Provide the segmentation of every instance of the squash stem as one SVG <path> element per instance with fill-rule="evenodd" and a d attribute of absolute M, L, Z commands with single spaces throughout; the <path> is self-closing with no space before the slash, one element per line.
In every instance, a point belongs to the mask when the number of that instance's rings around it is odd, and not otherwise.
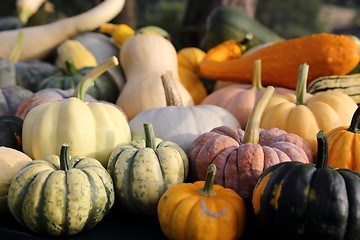
<path fill-rule="evenodd" d="M 15 63 L 19 60 L 21 53 L 23 45 L 24 38 L 24 34 L 23 31 L 19 31 L 18 34 L 16 41 L 15 46 L 13 50 L 10 55 L 8 60 L 13 63 Z"/>
<path fill-rule="evenodd" d="M 183 102 L 182 101 L 181 96 L 174 80 L 172 76 L 172 72 L 170 71 L 168 71 L 161 75 L 161 78 L 165 94 L 166 101 L 166 105 L 169 106 L 183 106 Z"/>
<path fill-rule="evenodd" d="M 327 167 L 328 163 L 328 144 L 325 132 L 321 130 L 317 133 L 317 134 L 318 152 L 318 154 L 316 164 L 316 168 L 318 169 Z"/>
<path fill-rule="evenodd" d="M 251 113 L 247 122 L 244 135 L 243 143 L 258 143 L 259 139 L 259 135 L 260 133 L 259 131 L 261 118 L 264 111 L 274 91 L 275 90 L 273 86 L 267 86 L 262 96 L 259 100 L 255 105 Z"/>
<path fill-rule="evenodd" d="M 70 168 L 70 163 L 69 165 L 70 160 L 69 151 L 70 145 L 68 144 L 62 144 L 62 146 L 60 152 L 60 170 L 64 170 L 65 172 L 69 170 Z"/>
<path fill-rule="evenodd" d="M 65 63 L 65 71 L 67 75 L 72 76 L 76 75 L 78 71 L 75 66 L 72 60 L 70 59 L 66 60 L 65 59 L 64 65 Z"/>
<path fill-rule="evenodd" d="M 81 78 L 75 89 L 73 96 L 78 98 L 83 101 L 86 93 L 87 92 L 89 88 L 93 86 L 96 79 L 102 74 L 110 68 L 118 65 L 119 64 L 118 59 L 114 56 L 109 58 L 102 63 L 97 66 L 89 71 L 85 76 Z"/>
<path fill-rule="evenodd" d="M 262 90 L 265 88 L 262 86 L 261 77 L 261 60 L 259 59 L 254 61 L 253 75 L 252 84 L 251 90 Z"/>
<path fill-rule="evenodd" d="M 199 194 L 200 194 L 207 197 L 215 196 L 216 194 L 216 193 L 213 189 L 214 181 L 216 173 L 216 168 L 215 164 L 210 164 L 207 170 L 204 187 L 198 190 Z"/>
<path fill-rule="evenodd" d="M 356 110 L 354 114 L 353 115 L 351 123 L 348 129 L 347 130 L 354 133 L 359 133 L 360 131 L 360 105 Z"/>
<path fill-rule="evenodd" d="M 154 150 L 156 149 L 155 142 L 155 136 L 153 128 L 152 123 L 144 123 L 143 126 L 144 126 L 145 142 L 147 148 L 150 148 Z"/>
<path fill-rule="evenodd" d="M 309 65 L 306 63 L 300 65 L 298 75 L 296 90 L 296 104 L 299 105 L 306 105 L 307 101 L 306 97 L 307 89 L 307 81 L 308 77 Z"/>

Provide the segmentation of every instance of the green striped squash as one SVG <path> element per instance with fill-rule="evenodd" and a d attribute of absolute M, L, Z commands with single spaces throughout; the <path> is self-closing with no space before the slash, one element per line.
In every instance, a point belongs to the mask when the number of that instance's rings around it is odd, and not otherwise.
<path fill-rule="evenodd" d="M 155 138 L 154 130 L 151 123 L 144 123 L 145 138 L 134 140 L 127 144 L 123 144 L 114 149 L 109 159 L 107 167 L 108 171 L 112 177 L 116 195 L 120 208 L 137 215 L 155 215 L 157 211 L 157 205 L 160 198 L 167 189 L 173 186 L 184 182 L 188 176 L 189 163 L 187 155 L 179 145 L 171 141 L 164 141 L 159 138 Z"/>
<path fill-rule="evenodd" d="M 80 157 L 69 158 L 69 144 L 64 144 L 61 149 L 60 156 L 54 155 L 49 155 L 43 159 L 39 160 L 35 160 L 24 166 L 13 179 L 9 188 L 8 197 L 8 205 L 11 213 L 19 223 L 34 232 L 52 235 L 73 235 L 85 229 L 89 229 L 95 226 L 108 212 L 114 204 L 115 195 L 112 180 L 110 175 L 98 160 L 92 158 Z"/>

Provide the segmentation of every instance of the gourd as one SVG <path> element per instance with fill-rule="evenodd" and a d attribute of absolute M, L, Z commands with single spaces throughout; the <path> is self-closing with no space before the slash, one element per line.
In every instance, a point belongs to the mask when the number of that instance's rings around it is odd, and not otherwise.
<path fill-rule="evenodd" d="M 285 132 L 278 128 L 264 129 L 259 128 L 260 119 L 267 104 L 274 91 L 274 87 L 268 86 L 261 98 L 255 105 L 250 116 L 247 124 L 245 130 L 228 126 L 219 126 L 201 135 L 194 140 L 191 146 L 188 154 L 189 158 L 190 174 L 191 181 L 204 180 L 206 175 L 206 170 L 209 164 L 215 164 L 219 171 L 215 177 L 215 183 L 234 190 L 247 202 L 251 201 L 252 192 L 258 178 L 263 171 L 269 167 L 275 164 L 286 161 L 313 162 L 312 154 L 310 146 L 305 140 L 297 135 Z"/>
<path fill-rule="evenodd" d="M 355 38 L 344 35 L 327 33 L 319 33 L 290 39 L 281 41 L 271 44 L 245 55 L 241 55 L 236 58 L 228 58 L 217 60 L 218 56 L 225 53 L 216 51 L 210 55 L 208 54 L 200 64 L 200 72 L 202 76 L 211 79 L 247 83 L 252 82 L 252 72 L 253 62 L 258 59 L 261 59 L 263 65 L 262 72 L 262 81 L 265 86 L 271 85 L 293 89 L 296 87 L 297 79 L 298 66 L 305 63 L 311 66 L 308 76 L 307 84 L 309 84 L 315 79 L 319 77 L 333 75 L 345 75 L 355 68 L 359 62 L 359 46 Z"/>
<path fill-rule="evenodd" d="M 95 158 L 101 162 L 103 166 L 106 166 L 109 157 L 114 147 L 121 143 L 128 143 L 131 139 L 131 134 L 126 115 L 118 108 L 110 104 L 99 102 L 83 102 L 84 96 L 88 88 L 92 85 L 94 80 L 110 66 L 114 66 L 118 64 L 117 58 L 113 57 L 96 67 L 85 76 L 75 88 L 74 96 L 60 101 L 51 102 L 42 104 L 30 110 L 24 119 L 23 128 L 23 151 L 32 158 L 39 159 L 47 155 L 59 153 L 62 143 L 71 143 L 70 155 L 75 156 L 82 156 Z"/>
<path fill-rule="evenodd" d="M 246 126 L 249 117 L 254 106 L 260 99 L 265 89 L 262 85 L 261 80 L 261 60 L 254 60 L 254 66 L 253 79 L 251 84 L 245 84 L 235 83 L 233 84 L 214 91 L 202 100 L 201 104 L 209 104 L 218 106 L 222 107 L 226 109 L 234 115 L 239 122 L 241 126 Z M 294 91 L 291 89 L 283 88 L 279 87 L 275 87 L 274 95 L 279 94 L 290 92 Z"/>
<path fill-rule="evenodd" d="M 16 116 L 10 115 L 3 115 L 1 116 L 0 117 L 0 146 L 4 146 L 10 148 L 16 149 L 17 150 L 22 151 L 22 136 L 23 120 L 20 118 Z"/>
<path fill-rule="evenodd" d="M 47 0 L 16 0 L 16 8 L 18 16 L 19 19 L 22 24 L 25 25 L 30 17 L 35 14 L 38 10 L 46 1 Z"/>
<path fill-rule="evenodd" d="M 160 198 L 157 211 L 158 213 L 158 218 L 162 231 L 168 239 L 240 239 L 244 232 L 247 221 L 247 212 L 244 201 L 236 192 L 229 188 L 225 188 L 220 185 L 214 184 L 214 178 L 216 174 L 216 165 L 210 164 L 207 170 L 205 181 L 197 181 L 193 183 L 183 183 L 169 188 Z"/>
<path fill-rule="evenodd" d="M 325 133 L 322 131 L 316 134 L 318 142 L 318 157 L 315 164 L 306 164 L 298 162 L 286 162 L 274 165 L 264 171 L 261 175 L 255 187 L 252 199 L 252 203 L 256 230 L 261 235 L 256 237 L 257 240 L 266 235 L 267 238 L 291 239 L 317 239 L 321 240 L 344 239 L 358 239 L 360 217 L 358 213 L 359 206 L 360 182 L 360 174 L 355 171 L 347 169 L 327 167 L 327 163 L 328 157 L 327 153 L 328 147 Z"/>
<path fill-rule="evenodd" d="M 312 66 L 305 63 L 300 65 L 296 93 L 290 93 L 272 96 L 265 110 L 261 119 L 260 127 L 266 129 L 276 127 L 300 136 L 310 143 L 314 157 L 316 157 L 317 145 L 316 135 L 321 129 L 326 133 L 336 127 L 350 124 L 353 114 L 357 108 L 357 105 L 351 97 L 344 93 L 337 91 L 333 91 L 321 92 L 313 95 L 306 92 L 306 80 L 308 76 L 309 69 Z"/>
<path fill-rule="evenodd" d="M 328 149 L 328 166 L 336 168 L 345 168 L 354 170 L 360 172 L 360 158 L 359 151 L 360 123 L 360 107 L 358 107 L 354 113 L 351 121 L 350 125 L 342 126 L 337 127 L 331 130 L 327 133 Z"/>
<path fill-rule="evenodd" d="M 161 196 L 168 188 L 184 182 L 187 178 L 189 165 L 187 155 L 176 143 L 155 137 L 155 133 L 151 123 L 143 123 L 145 138 L 133 140 L 128 144 L 120 144 L 112 152 L 108 162 L 107 169 L 113 179 L 116 193 L 120 207 L 124 210 L 131 213 L 139 215 L 156 215 L 157 204 Z"/>
<path fill-rule="evenodd" d="M 192 142 L 200 135 L 205 132 L 209 131 L 213 128 L 218 126 L 225 125 L 236 127 L 240 126 L 239 122 L 236 119 L 230 112 L 223 108 L 217 106 L 211 105 L 184 106 L 173 78 L 171 72 L 167 72 L 161 76 L 161 78 L 165 93 L 167 104 L 165 107 L 154 108 L 141 112 L 129 121 L 129 125 L 131 130 L 132 139 L 137 139 L 145 137 L 142 128 L 142 124 L 145 122 L 152 122 L 153 128 L 159 138 L 166 139 L 176 143 L 188 153 L 189 148 Z"/>
<path fill-rule="evenodd" d="M 110 175 L 97 159 L 82 156 L 70 157 L 69 152 L 70 144 L 62 144 L 59 155 L 48 155 L 43 158 L 34 160 L 19 170 L 13 179 L 9 188 L 8 195 L 8 205 L 11 213 L 20 224 L 33 232 L 59 236 L 60 235 L 73 235 L 83 230 L 90 229 L 103 219 L 113 206 L 115 198 L 113 183 Z"/>
<path fill-rule="evenodd" d="M 179 78 L 178 70 L 177 53 L 175 48 L 170 41 L 158 35 L 152 34 L 137 34 L 130 37 L 121 48 L 121 57 L 120 61 L 122 65 L 125 75 L 127 81 L 122 90 L 116 102 L 116 104 L 122 108 L 130 120 L 142 111 L 154 108 L 166 106 L 166 102 L 163 88 L 161 82 L 161 75 L 168 71 L 172 72 L 173 77 L 179 90 L 182 101 L 185 106 L 190 106 L 195 104 L 190 94 L 182 84 Z"/>
<path fill-rule="evenodd" d="M 65 40 L 83 32 L 91 31 L 96 29 L 103 23 L 110 21 L 121 12 L 125 3 L 125 0 L 106 0 L 88 11 L 75 16 L 59 20 L 52 23 L 29 27 L 25 27 L 20 30 L 24 32 L 24 41 L 23 46 L 26 50 L 21 53 L 19 60 L 36 59 L 40 59 L 45 57 L 62 42 Z M 9 30 L 0 32 L 0 38 L 2 42 L 2 46 L 0 49 L 0 58 L 8 58 L 19 31 L 18 29 Z"/>
<path fill-rule="evenodd" d="M 27 164 L 33 160 L 22 152 L 18 150 L 8 147 L 4 146 L 0 146 L 0 166 L 1 170 L 0 175 L 0 213 L 9 211 L 7 201 L 7 197 L 9 189 L 11 182 L 19 170 Z"/>

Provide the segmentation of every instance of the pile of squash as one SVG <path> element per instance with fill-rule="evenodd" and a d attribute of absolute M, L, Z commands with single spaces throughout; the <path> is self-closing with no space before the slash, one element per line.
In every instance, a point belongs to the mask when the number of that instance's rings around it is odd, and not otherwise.
<path fill-rule="evenodd" d="M 352 72 L 360 61 L 358 42 L 353 37 L 329 33 L 322 33 L 290 39 L 283 39 L 264 27 L 262 32 L 242 28 L 237 36 L 229 34 L 214 39 L 214 26 L 225 31 L 224 13 L 235 14 L 237 10 L 221 6 L 209 16 L 206 36 L 200 45 L 176 50 L 167 31 L 156 26 L 135 30 L 123 24 L 116 25 L 109 22 L 122 10 L 125 0 L 106 0 L 87 12 L 49 24 L 1 31 L 0 70 L 0 213 L 10 212 L 19 224 L 36 233 L 58 236 L 74 235 L 95 227 L 111 211 L 124 211 L 136 217 L 151 216 L 157 218 L 162 232 L 168 239 L 224 239 L 261 238 L 262 234 L 283 239 L 358 239 L 360 217 L 358 210 L 360 206 L 360 109 L 355 86 L 359 76 Z M 242 15 L 243 21 L 255 21 Z M 22 14 L 23 22 L 31 16 Z M 116 201 L 121 208 L 113 208 Z"/>

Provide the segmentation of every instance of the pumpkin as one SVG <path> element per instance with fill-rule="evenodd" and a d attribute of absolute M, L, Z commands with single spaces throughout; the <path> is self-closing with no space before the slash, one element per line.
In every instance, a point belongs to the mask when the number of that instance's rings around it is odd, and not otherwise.
<path fill-rule="evenodd" d="M 97 159 L 105 166 L 114 147 L 121 143 L 126 143 L 130 142 L 131 138 L 130 128 L 126 117 L 122 111 L 113 105 L 96 101 L 92 102 L 83 102 L 84 95 L 95 79 L 107 69 L 109 65 L 114 65 L 118 64 L 117 58 L 113 57 L 96 67 L 85 76 L 76 87 L 73 97 L 59 101 L 42 104 L 30 110 L 24 119 L 23 128 L 23 151 L 32 158 L 40 159 L 49 154 L 55 154 L 60 151 L 61 145 L 68 142 L 72 144 L 69 155 L 91 157 Z"/>
<path fill-rule="evenodd" d="M 19 170 L 27 164 L 33 160 L 21 151 L 8 147 L 0 146 L 0 167 L 1 171 L 0 176 L 0 213 L 5 212 L 9 210 L 7 202 L 7 197 L 9 189 L 11 182 Z"/>
<path fill-rule="evenodd" d="M 118 98 L 116 104 L 122 108 L 130 120 L 135 116 L 141 112 L 148 109 L 166 106 L 166 102 L 163 88 L 161 82 L 161 76 L 167 71 L 171 72 L 179 90 L 182 101 L 185 106 L 190 106 L 195 104 L 190 94 L 183 85 L 179 78 L 178 70 L 177 53 L 175 48 L 170 41 L 158 35 L 152 34 L 137 34 L 130 37 L 121 48 L 120 59 L 127 81 Z"/>
<path fill-rule="evenodd" d="M 151 123 L 144 123 L 145 138 L 131 141 L 129 144 L 121 144 L 114 149 L 108 161 L 107 169 L 113 179 L 116 194 L 120 207 L 132 213 L 143 215 L 155 215 L 158 202 L 162 194 L 169 188 L 175 185 L 182 183 L 186 180 L 188 173 L 188 158 L 185 152 L 176 143 L 158 138 L 155 138 L 155 134 Z"/>
<path fill-rule="evenodd" d="M 205 86 L 200 77 L 199 69 L 198 65 L 202 60 L 205 57 L 206 53 L 200 49 L 195 47 L 187 47 L 182 49 L 177 53 L 178 63 L 178 71 L 181 82 L 191 95 L 194 101 L 194 105 L 200 104 L 203 99 L 207 96 L 207 91 Z"/>
<path fill-rule="evenodd" d="M 1 116 L 0 117 L 0 146 L 3 146 L 15 149 L 21 151 L 22 151 L 22 139 L 21 141 L 22 133 L 23 121 L 21 118 L 11 115 L 3 115 Z"/>
<path fill-rule="evenodd" d="M 255 60 L 254 63 L 254 72 L 253 77 L 252 84 L 233 84 L 214 91 L 202 100 L 201 104 L 209 104 L 216 105 L 222 107 L 226 109 L 234 115 L 240 123 L 240 125 L 245 127 L 247 123 L 249 117 L 254 106 L 260 99 L 265 89 L 262 85 L 261 80 L 261 60 Z M 274 95 L 279 94 L 290 92 L 294 90 L 280 87 L 275 87 Z"/>
<path fill-rule="evenodd" d="M 189 158 L 190 173 L 191 181 L 204 180 L 206 175 L 206 171 L 209 164 L 214 163 L 219 171 L 215 178 L 215 183 L 232 189 L 238 193 L 246 202 L 250 202 L 253 188 L 262 172 L 269 167 L 275 164 L 286 161 L 313 162 L 312 155 L 309 143 L 297 135 L 285 132 L 277 128 L 273 128 L 265 130 L 259 128 L 260 119 L 263 111 L 275 88 L 269 85 L 260 100 L 255 105 L 250 116 L 245 130 L 227 126 L 219 126 L 201 135 L 195 139 L 191 146 L 188 154 Z"/>
<path fill-rule="evenodd" d="M 360 141 L 358 140 L 360 136 L 360 107 L 358 107 L 354 113 L 351 121 L 350 125 L 337 127 L 331 130 L 327 133 L 328 147 L 328 165 L 335 168 L 346 168 L 354 170 L 360 172 L 360 160 L 359 145 Z"/>
<path fill-rule="evenodd" d="M 129 121 L 129 125 L 131 130 L 132 139 L 137 139 L 145 137 L 142 128 L 142 124 L 145 122 L 151 122 L 158 137 L 164 139 L 175 142 L 188 153 L 189 147 L 196 138 L 203 133 L 209 131 L 213 128 L 219 126 L 224 125 L 236 127 L 240 127 L 240 124 L 232 114 L 224 108 L 212 105 L 183 106 L 177 87 L 173 80 L 171 72 L 167 72 L 162 75 L 162 81 L 164 88 L 167 105 L 164 107 L 155 108 L 142 111 Z"/>
<path fill-rule="evenodd" d="M 336 127 L 344 125 L 349 125 L 353 114 L 358 106 L 355 102 L 348 94 L 337 91 L 330 91 L 318 93 L 313 95 L 306 92 L 306 83 L 310 66 L 305 63 L 300 65 L 298 77 L 298 84 L 296 88 L 296 93 L 290 93 L 272 96 L 265 110 L 261 119 L 260 127 L 266 129 L 276 127 L 300 136 L 310 143 L 314 157 L 316 157 L 317 147 L 316 134 L 321 130 L 327 132 Z"/>
<path fill-rule="evenodd" d="M 214 179 L 216 172 L 216 165 L 210 164 L 207 170 L 205 181 L 197 181 L 193 183 L 185 183 L 174 186 L 170 188 L 161 196 L 158 206 L 158 217 L 161 229 L 168 239 L 238 239 L 243 235 L 246 224 L 246 210 L 244 201 L 236 192 L 229 188 L 225 188 L 220 185 L 214 184 Z"/>
<path fill-rule="evenodd" d="M 97 159 L 80 156 L 71 158 L 69 154 L 69 144 L 63 144 L 59 155 L 49 155 L 41 159 L 37 159 L 24 166 L 16 175 L 13 179 L 9 188 L 7 201 L 10 211 L 16 220 L 22 225 L 34 232 L 55 235 L 73 235 L 83 230 L 92 228 L 106 215 L 113 206 L 115 197 L 112 179 L 106 170 Z"/>
<path fill-rule="evenodd" d="M 318 146 L 318 156 L 315 164 L 307 164 L 299 162 L 286 162 L 274 165 L 263 172 L 260 177 L 254 189 L 252 201 L 254 216 L 257 232 L 262 234 L 269 238 L 290 239 L 317 239 L 321 240 L 344 239 L 357 239 L 359 235 L 360 217 L 359 213 L 360 203 L 360 174 L 352 170 L 340 168 L 336 169 L 327 166 L 328 149 L 326 135 L 322 130 L 317 134 Z"/>

